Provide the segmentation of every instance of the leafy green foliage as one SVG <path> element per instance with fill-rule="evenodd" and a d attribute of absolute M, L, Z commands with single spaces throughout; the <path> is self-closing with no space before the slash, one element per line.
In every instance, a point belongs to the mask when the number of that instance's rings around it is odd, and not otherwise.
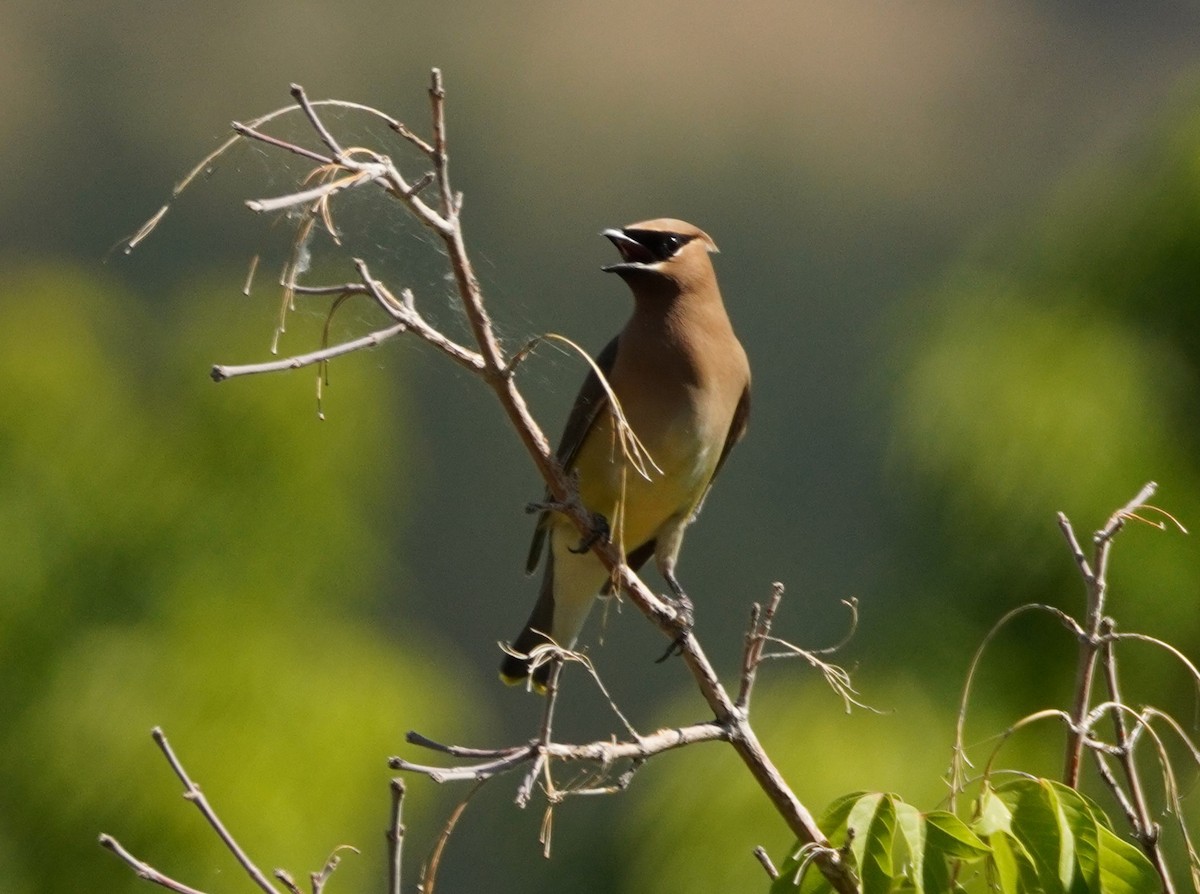
<path fill-rule="evenodd" d="M 952 814 L 942 811 L 922 813 L 893 794 L 860 792 L 844 796 L 829 806 L 820 824 L 833 846 L 845 847 L 848 858 L 859 877 L 863 894 L 885 894 L 892 891 L 938 892 L 948 890 L 950 879 L 948 860 L 963 862 L 977 860 L 988 853 L 988 848 L 964 823 Z M 771 887 L 772 894 L 800 891 L 806 894 L 823 894 L 832 890 L 829 884 L 808 860 L 812 853 L 798 848 L 781 867 L 779 877 Z"/>
<path fill-rule="evenodd" d="M 984 784 L 970 825 L 946 810 L 922 813 L 893 794 L 859 792 L 840 797 L 828 807 L 820 823 L 832 846 L 843 849 L 859 877 L 863 894 L 967 892 L 999 891 L 1003 894 L 1143 894 L 1158 888 L 1158 876 L 1142 851 L 1113 831 L 1101 810 L 1077 792 L 1055 781 L 1022 777 L 994 786 Z M 771 894 L 829 894 L 833 889 L 811 862 L 812 850 L 798 847 L 781 866 L 779 878 L 770 887 Z"/>

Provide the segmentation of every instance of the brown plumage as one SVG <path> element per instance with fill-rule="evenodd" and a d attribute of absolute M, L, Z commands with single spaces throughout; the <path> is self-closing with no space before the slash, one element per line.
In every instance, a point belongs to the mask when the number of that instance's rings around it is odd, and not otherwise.
<path fill-rule="evenodd" d="M 684 596 L 674 572 L 685 528 L 693 520 L 730 451 L 746 430 L 750 404 L 750 372 L 745 352 L 733 332 L 720 295 L 710 257 L 717 249 L 709 235 L 680 219 L 656 219 L 605 232 L 621 254 L 621 262 L 602 268 L 622 276 L 635 296 L 633 314 L 624 328 L 596 358 L 630 425 L 651 458 L 646 479 L 620 453 L 606 393 L 593 371 L 585 380 L 569 416 L 557 454 L 566 469 L 578 473 L 580 496 L 587 509 L 606 517 L 626 551 L 628 563 L 637 570 L 653 555 L 660 572 L 678 597 Z M 572 648 L 594 600 L 607 584 L 608 574 L 593 553 L 575 553 L 580 534 L 566 518 L 553 512 L 541 513 L 527 560 L 527 571 L 532 574 L 546 545 L 549 549 L 540 594 L 526 626 L 511 646 L 521 656 L 550 638 L 562 647 Z M 529 675 L 528 660 L 506 654 L 500 672 L 506 682 L 518 683 Z M 543 684 L 548 667 L 541 667 L 535 682 Z"/>

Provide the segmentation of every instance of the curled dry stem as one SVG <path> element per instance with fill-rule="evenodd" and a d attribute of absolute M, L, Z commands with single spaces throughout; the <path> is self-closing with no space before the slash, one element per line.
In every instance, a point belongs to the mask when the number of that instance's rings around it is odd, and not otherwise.
<path fill-rule="evenodd" d="M 960 699 L 956 722 L 954 747 L 948 777 L 950 785 L 949 810 L 955 810 L 958 795 L 965 791 L 969 776 L 967 769 L 972 765 L 967 755 L 965 736 L 966 720 L 975 680 L 981 666 L 984 655 L 995 638 L 1014 620 L 1030 612 L 1041 612 L 1049 614 L 1078 635 L 1082 630 L 1069 615 L 1050 605 L 1031 603 L 1014 608 L 1001 617 L 990 629 L 972 656 Z"/>

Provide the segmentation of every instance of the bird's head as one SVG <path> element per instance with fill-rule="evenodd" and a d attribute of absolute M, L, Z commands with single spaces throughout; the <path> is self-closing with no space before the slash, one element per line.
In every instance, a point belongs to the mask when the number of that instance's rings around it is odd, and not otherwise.
<path fill-rule="evenodd" d="M 617 273 L 632 284 L 649 281 L 672 282 L 683 288 L 702 277 L 712 277 L 712 267 L 708 255 L 718 250 L 712 239 L 696 226 L 680 220 L 665 218 L 631 224 L 622 228 L 605 230 L 602 234 L 614 244 L 621 256 L 621 262 L 602 267 L 604 271 Z"/>

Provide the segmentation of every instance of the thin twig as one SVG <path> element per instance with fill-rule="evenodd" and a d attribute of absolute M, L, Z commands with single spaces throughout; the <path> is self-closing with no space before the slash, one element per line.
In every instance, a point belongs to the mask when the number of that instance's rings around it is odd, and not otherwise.
<path fill-rule="evenodd" d="M 1156 492 L 1157 484 L 1149 482 L 1126 504 L 1111 515 L 1104 527 L 1093 535 L 1093 555 L 1089 565 L 1064 513 L 1058 513 L 1058 521 L 1081 573 L 1085 585 L 1086 601 L 1084 632 L 1080 639 L 1072 711 L 1072 724 L 1067 737 L 1063 782 L 1074 789 L 1079 783 L 1083 742 L 1082 723 L 1091 703 L 1093 683 L 1100 650 L 1103 643 L 1102 628 L 1105 623 L 1105 603 L 1107 592 L 1107 569 L 1113 539 L 1131 516 Z"/>
<path fill-rule="evenodd" d="M 274 876 L 287 890 L 291 894 L 304 894 L 291 875 L 284 869 L 278 868 L 273 872 Z"/>
<path fill-rule="evenodd" d="M 1135 835 L 1160 873 L 1166 879 L 1166 869 L 1158 843 L 1158 835 L 1150 835 L 1154 825 L 1131 745 L 1129 734 L 1123 714 L 1118 710 L 1112 710 L 1111 714 L 1114 736 L 1114 742 L 1119 750 L 1118 758 L 1128 784 L 1130 799 L 1136 813 L 1136 821 L 1133 826 Z M 1102 661 L 1109 698 L 1114 703 L 1123 704 L 1112 640 L 1107 640 L 1102 647 Z"/>
<path fill-rule="evenodd" d="M 842 599 L 841 603 L 847 608 L 850 614 L 850 620 L 842 639 L 830 646 L 809 650 L 813 654 L 817 655 L 828 654 L 834 654 L 840 651 L 849 644 L 856 634 L 859 621 L 859 605 L 858 598 L 853 596 L 846 599 Z"/>
<path fill-rule="evenodd" d="M 1184 665 L 1192 679 L 1194 685 L 1200 691 L 1200 670 L 1181 650 L 1167 642 L 1149 635 L 1135 632 L 1112 632 L 1108 637 L 1113 641 L 1134 641 L 1148 643 L 1166 651 Z"/>
<path fill-rule="evenodd" d="M 760 661 L 785 658 L 803 658 L 815 669 L 820 671 L 827 684 L 843 701 L 846 713 L 850 713 L 853 707 L 858 707 L 880 715 L 884 712 L 867 704 L 858 698 L 859 694 L 853 685 L 850 673 L 842 667 L 819 658 L 817 653 L 800 647 L 776 637 L 768 637 L 767 641 L 780 646 L 784 651 L 764 653 Z"/>
<path fill-rule="evenodd" d="M 1014 734 L 1028 726 L 1049 719 L 1056 719 L 1062 721 L 1067 728 L 1072 728 L 1072 720 L 1068 712 L 1055 708 L 1048 708 L 1033 712 L 1017 720 L 1001 733 L 989 738 L 995 740 L 996 744 L 989 756 L 982 773 L 985 778 L 993 774 L 992 768 L 1003 747 Z M 1086 734 L 1081 735 L 1081 740 L 1090 744 L 1095 744 L 1095 740 L 1089 738 Z"/>
<path fill-rule="evenodd" d="M 1108 763 L 1109 756 L 1100 749 L 1089 749 L 1095 762 L 1098 774 L 1102 781 L 1118 803 L 1131 829 L 1137 829 L 1139 822 L 1138 815 L 1132 803 Z"/>
<path fill-rule="evenodd" d="M 356 854 L 361 853 L 358 849 L 350 845 L 339 845 L 330 855 L 322 869 L 311 874 L 312 894 L 322 894 L 326 884 L 340 863 L 342 851 L 347 850 Z"/>
<path fill-rule="evenodd" d="M 100 834 L 99 839 L 100 845 L 113 852 L 129 866 L 138 877 L 167 889 L 178 894 L 204 894 L 206 893 L 190 887 L 167 876 L 148 864 L 136 858 L 111 836 L 106 834 Z"/>
<path fill-rule="evenodd" d="M 273 198 L 250 200 L 246 200 L 245 204 L 249 210 L 258 213 L 268 213 L 318 200 L 325 200 L 338 193 L 370 182 L 380 176 L 382 169 L 374 170 L 368 168 L 343 178 L 293 193 Z"/>
<path fill-rule="evenodd" d="M 391 801 L 390 823 L 386 835 L 388 847 L 388 894 L 401 894 L 402 884 L 402 853 L 406 828 L 403 822 L 403 802 L 405 794 L 405 784 L 402 778 L 393 778 L 390 783 Z"/>
<path fill-rule="evenodd" d="M 770 879 L 773 881 L 779 878 L 779 872 L 773 863 L 765 848 L 761 846 L 754 847 L 753 854 L 758 861 L 763 867 Z"/>
<path fill-rule="evenodd" d="M 524 780 L 518 788 L 516 802 L 521 808 L 525 807 L 531 797 L 538 777 L 545 768 L 548 782 L 552 783 L 546 756 L 545 746 L 552 742 L 553 718 L 558 698 L 560 676 L 564 666 L 563 659 L 557 656 L 551 659 L 547 677 L 543 713 L 538 739 L 535 745 L 537 751 Z"/>
<path fill-rule="evenodd" d="M 401 122 L 397 121 L 391 124 L 392 129 L 398 134 L 432 159 L 435 154 L 435 150 L 433 146 L 416 134 L 406 125 Z"/>
<path fill-rule="evenodd" d="M 363 349 L 372 348 L 406 331 L 408 325 L 402 322 L 356 339 L 334 345 L 327 348 L 278 360 L 254 364 L 236 365 L 213 365 L 210 374 L 211 378 L 217 382 L 242 376 L 298 369 Z"/>
<path fill-rule="evenodd" d="M 430 856 L 426 863 L 422 868 L 421 878 L 417 889 L 425 894 L 434 894 L 436 887 L 436 879 L 443 853 L 451 835 L 469 803 L 474 796 L 483 786 L 486 780 L 481 778 L 471 789 L 454 810 L 436 841 Z"/>
<path fill-rule="evenodd" d="M 242 291 L 245 296 L 250 296 L 253 282 L 257 269 L 260 258 L 257 253 L 252 257 Z"/>
<path fill-rule="evenodd" d="M 211 169 L 210 165 L 242 139 L 252 139 L 296 153 L 322 164 L 329 164 L 334 160 L 322 155 L 263 133 L 258 128 L 284 115 L 301 110 L 299 105 L 288 105 L 258 117 L 247 123 L 233 122 L 232 127 L 235 133 L 197 163 L 173 187 L 170 201 L 163 205 L 131 236 L 119 243 L 124 253 L 129 254 L 150 235 L 172 207 L 172 202 L 180 195 L 202 174 Z M 380 118 L 393 130 L 403 136 L 407 128 L 399 121 L 375 108 L 359 103 L 341 100 L 328 99 L 309 102 L 311 106 L 330 106 L 358 111 Z"/>
<path fill-rule="evenodd" d="M 442 71 L 435 67 L 431 73 L 431 84 L 429 91 L 434 138 L 431 155 L 439 188 L 442 216 L 448 221 L 456 219 L 455 205 L 449 179 L 447 150 L 446 145 L 445 94 Z"/>
<path fill-rule="evenodd" d="M 322 165 L 336 164 L 334 159 L 290 141 L 284 140 L 259 130 L 254 126 L 235 121 L 230 125 L 238 136 L 257 141 L 276 148 L 282 149 Z"/>
<path fill-rule="evenodd" d="M 583 660 L 580 662 L 588 672 L 600 692 L 615 715 L 632 739 L 640 740 L 640 735 L 631 722 L 620 708 L 606 687 L 592 661 L 583 655 Z"/>
<path fill-rule="evenodd" d="M 293 83 L 290 88 L 291 94 L 301 108 L 314 130 L 322 141 L 332 152 L 335 161 L 341 162 L 345 154 L 337 141 L 324 125 L 307 96 L 301 85 Z"/>
<path fill-rule="evenodd" d="M 406 735 L 406 741 L 417 746 L 444 753 L 455 757 L 471 759 L 486 759 L 507 757 L 522 751 L 528 747 L 527 745 L 496 749 L 480 749 L 439 743 L 415 731 L 409 731 Z"/>
<path fill-rule="evenodd" d="M 981 666 L 983 657 L 991 643 L 1002 630 L 1018 617 L 1032 611 L 1046 612 L 1074 631 L 1078 632 L 1078 625 L 1071 617 L 1057 608 L 1046 604 L 1032 603 L 1014 608 L 1001 617 L 992 627 L 976 649 L 969 666 L 959 703 L 955 731 L 955 738 L 951 764 L 948 774 L 950 783 L 949 810 L 954 811 L 957 805 L 957 796 L 965 791 L 968 775 L 965 768 L 970 766 L 965 738 L 966 720 L 975 678 Z"/>
<path fill-rule="evenodd" d="M 746 632 L 739 692 L 735 702 L 736 707 L 743 712 L 748 711 L 750 699 L 762 657 L 763 649 L 770 632 L 773 621 L 784 594 L 784 584 L 775 581 L 772 585 L 772 595 L 765 608 L 756 603 L 751 611 L 751 622 Z"/>
<path fill-rule="evenodd" d="M 172 769 L 185 787 L 184 797 L 195 805 L 251 879 L 267 894 L 278 894 L 277 890 L 263 873 L 239 845 L 221 821 L 199 788 L 191 779 L 175 754 L 161 728 L 155 727 L 152 731 L 152 737 L 164 755 Z"/>
<path fill-rule="evenodd" d="M 454 781 L 486 779 L 515 769 L 531 761 L 536 761 L 540 755 L 562 762 L 585 762 L 610 765 L 622 760 L 643 761 L 657 754 L 702 741 L 730 740 L 729 732 L 722 726 L 711 720 L 683 727 L 665 728 L 632 741 L 602 740 L 579 744 L 570 744 L 536 741 L 512 748 L 482 751 L 432 743 L 435 750 L 459 756 L 483 756 L 483 760 L 464 767 L 441 767 L 418 764 L 399 757 L 390 758 L 388 764 L 393 769 L 420 773 L 439 783 Z M 424 745 L 428 740 L 410 733 L 409 741 Z"/>
<path fill-rule="evenodd" d="M 380 282 L 372 277 L 365 262 L 360 259 L 354 259 L 354 264 L 363 282 L 382 308 L 403 324 L 416 335 L 468 370 L 478 373 L 486 372 L 487 362 L 482 355 L 451 340 L 426 322 L 416 310 L 411 291 L 405 289 L 399 301 Z"/>

